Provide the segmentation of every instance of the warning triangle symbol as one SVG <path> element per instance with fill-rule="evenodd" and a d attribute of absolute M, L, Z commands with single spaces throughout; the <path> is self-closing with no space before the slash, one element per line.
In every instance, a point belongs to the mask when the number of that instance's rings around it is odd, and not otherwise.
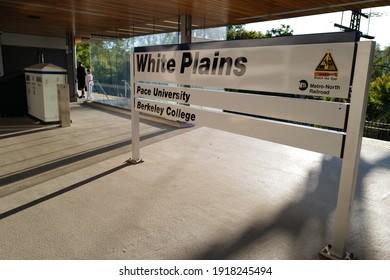
<path fill-rule="evenodd" d="M 332 53 L 326 53 L 319 64 L 318 65 L 315 71 L 338 71 L 337 67 L 331 54 Z"/>

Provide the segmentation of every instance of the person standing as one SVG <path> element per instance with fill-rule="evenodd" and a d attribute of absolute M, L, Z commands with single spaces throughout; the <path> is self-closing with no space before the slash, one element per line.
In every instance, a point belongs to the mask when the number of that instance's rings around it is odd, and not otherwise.
<path fill-rule="evenodd" d="M 78 63 L 77 72 L 78 90 L 82 91 L 81 92 L 81 96 L 79 96 L 79 98 L 83 98 L 85 97 L 86 79 L 86 69 L 82 62 L 80 62 Z"/>
<path fill-rule="evenodd" d="M 93 100 L 92 95 L 92 89 L 94 84 L 93 80 L 93 76 L 90 70 L 91 69 L 87 69 L 87 73 L 85 77 L 85 83 L 87 87 L 87 101 L 89 101 Z"/>

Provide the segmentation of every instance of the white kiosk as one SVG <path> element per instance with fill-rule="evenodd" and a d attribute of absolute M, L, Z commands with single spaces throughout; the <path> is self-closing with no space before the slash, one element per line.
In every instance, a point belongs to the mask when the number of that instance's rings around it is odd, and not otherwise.
<path fill-rule="evenodd" d="M 66 84 L 66 70 L 58 66 L 48 63 L 44 64 L 36 64 L 29 67 L 25 68 L 25 74 L 27 98 L 28 113 L 31 115 L 44 122 L 57 122 L 60 120 L 59 115 L 59 110 L 57 88 L 57 84 Z"/>

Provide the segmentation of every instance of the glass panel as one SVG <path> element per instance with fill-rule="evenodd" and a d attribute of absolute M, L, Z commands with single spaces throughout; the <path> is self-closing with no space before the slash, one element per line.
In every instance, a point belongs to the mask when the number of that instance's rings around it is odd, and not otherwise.
<path fill-rule="evenodd" d="M 225 27 L 215 27 L 217 28 L 200 29 L 196 29 L 192 31 L 192 41 L 195 42 L 205 41 L 218 40 L 226 40 L 227 36 L 227 28 Z"/>
<path fill-rule="evenodd" d="M 119 39 L 112 41 L 104 41 L 91 44 L 91 71 L 94 79 L 93 94 L 93 98 L 95 102 L 103 103 L 117 107 L 130 108 L 130 101 L 131 83 L 130 79 L 131 75 L 130 68 L 131 70 L 131 53 L 134 47 L 171 44 L 177 44 L 179 40 L 178 32 L 164 33 L 123 39 Z M 221 28 L 201 29 L 193 30 L 193 41 L 218 40 L 226 40 L 226 27 L 219 27 Z"/>
<path fill-rule="evenodd" d="M 119 107 L 130 108 L 130 57 L 131 43 L 129 39 L 119 39 L 115 41 L 104 41 L 92 44 L 91 45 L 91 71 L 94 78 L 93 95 L 94 101 Z"/>

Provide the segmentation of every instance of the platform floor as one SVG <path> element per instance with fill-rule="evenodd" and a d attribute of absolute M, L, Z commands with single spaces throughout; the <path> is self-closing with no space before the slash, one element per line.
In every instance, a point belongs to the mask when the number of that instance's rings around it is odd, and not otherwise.
<path fill-rule="evenodd" d="M 238 259 L 319 260 L 319 251 L 332 240 L 333 227 L 341 160 L 320 154 L 203 127 L 177 128 L 148 121 L 141 122 L 141 156 L 145 162 L 137 165 L 129 165 L 124 162 L 131 157 L 131 125 L 130 116 L 91 107 L 72 102 L 71 111 L 72 126 L 68 128 L 61 128 L 55 125 L 31 127 L 0 133 L 0 259 Z M 347 249 L 361 259 L 390 260 L 390 143 L 364 138 L 350 234 Z"/>

